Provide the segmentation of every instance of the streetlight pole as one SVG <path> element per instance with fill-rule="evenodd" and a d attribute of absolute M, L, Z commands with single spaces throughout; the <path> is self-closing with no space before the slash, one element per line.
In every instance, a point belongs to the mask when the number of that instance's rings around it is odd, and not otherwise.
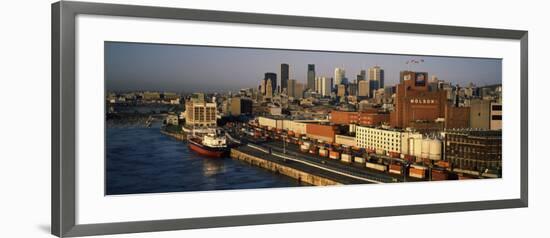
<path fill-rule="evenodd" d="M 283 135 L 283 154 L 286 154 L 286 135 Z"/>

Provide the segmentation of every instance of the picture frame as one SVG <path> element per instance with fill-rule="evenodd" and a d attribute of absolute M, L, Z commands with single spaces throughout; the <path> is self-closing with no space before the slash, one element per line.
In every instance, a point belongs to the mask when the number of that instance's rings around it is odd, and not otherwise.
<path fill-rule="evenodd" d="M 419 24 L 310 17 L 201 10 L 160 7 L 63 1 L 52 4 L 52 100 L 52 129 L 51 180 L 52 184 L 51 201 L 51 231 L 54 236 L 65 237 L 190 229 L 283 223 L 391 216 L 451 212 L 528 207 L 528 42 L 528 31 Z M 515 199 L 392 206 L 346 209 L 339 209 L 259 214 L 156 220 L 87 224 L 78 224 L 76 217 L 77 210 L 76 201 L 76 172 L 75 168 L 76 140 L 76 65 L 75 53 L 76 17 L 81 14 L 102 16 L 135 17 L 153 19 L 189 20 L 228 23 L 282 26 L 379 32 L 471 37 L 514 40 L 520 43 L 521 118 L 520 173 L 520 197 Z"/>

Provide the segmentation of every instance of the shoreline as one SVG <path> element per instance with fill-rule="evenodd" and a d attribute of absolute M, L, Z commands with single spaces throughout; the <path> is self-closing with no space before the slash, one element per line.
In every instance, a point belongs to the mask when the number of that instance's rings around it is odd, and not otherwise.
<path fill-rule="evenodd" d="M 169 132 L 161 128 L 160 131 L 160 133 L 173 138 L 180 141 L 187 141 L 186 134 L 179 133 Z"/>

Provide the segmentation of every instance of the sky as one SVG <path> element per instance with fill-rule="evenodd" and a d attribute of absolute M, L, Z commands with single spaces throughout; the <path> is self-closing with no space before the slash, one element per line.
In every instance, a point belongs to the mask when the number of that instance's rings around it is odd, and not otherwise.
<path fill-rule="evenodd" d="M 434 74 L 441 80 L 465 86 L 471 82 L 479 86 L 500 84 L 502 76 L 501 59 L 447 57 L 441 56 L 426 56 L 333 52 L 225 47 L 181 45 L 112 42 L 105 42 L 105 73 L 106 87 L 108 91 L 141 91 L 202 92 L 222 92 L 233 91 L 243 88 L 258 87 L 266 72 L 276 72 L 280 86 L 280 64 L 285 63 L 290 65 L 290 78 L 306 84 L 307 64 L 315 64 L 316 76 L 334 77 L 334 68 L 343 67 L 350 82 L 354 80 L 361 70 L 380 65 L 385 74 L 385 85 L 398 84 L 400 71 L 405 70 L 428 72 L 429 78 Z M 405 63 L 413 59 L 421 63 L 415 64 Z"/>

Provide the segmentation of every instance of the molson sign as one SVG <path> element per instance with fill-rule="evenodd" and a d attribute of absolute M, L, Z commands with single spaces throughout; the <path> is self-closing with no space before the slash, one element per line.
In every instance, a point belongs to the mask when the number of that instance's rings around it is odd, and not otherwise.
<path fill-rule="evenodd" d="M 428 74 L 425 72 L 416 72 L 415 75 L 415 86 L 425 86 L 428 78 Z"/>

